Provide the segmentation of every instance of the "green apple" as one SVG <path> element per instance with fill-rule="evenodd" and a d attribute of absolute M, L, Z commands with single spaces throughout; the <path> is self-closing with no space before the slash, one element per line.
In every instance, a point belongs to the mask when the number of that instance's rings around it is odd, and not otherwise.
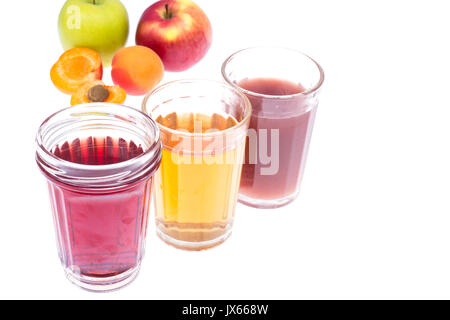
<path fill-rule="evenodd" d="M 59 16 L 58 26 L 60 39 L 65 50 L 76 47 L 84 47 L 92 49 L 98 52 L 101 56 L 105 66 L 109 66 L 116 51 L 124 46 L 127 40 L 129 29 L 129 23 L 128 14 L 123 4 L 118 0 L 68 0 L 63 7 Z"/>

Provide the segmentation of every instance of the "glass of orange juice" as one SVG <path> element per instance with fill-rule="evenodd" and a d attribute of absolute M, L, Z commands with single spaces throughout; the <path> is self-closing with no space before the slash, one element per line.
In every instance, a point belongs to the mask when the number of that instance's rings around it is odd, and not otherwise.
<path fill-rule="evenodd" d="M 179 80 L 162 85 L 146 96 L 141 109 L 156 121 L 160 129 L 163 152 L 160 168 L 155 175 L 154 186 L 155 211 L 158 236 L 165 242 L 178 248 L 189 250 L 199 250 L 211 248 L 225 241 L 231 233 L 245 150 L 246 137 L 251 113 L 251 105 L 246 96 L 228 84 L 209 80 Z"/>

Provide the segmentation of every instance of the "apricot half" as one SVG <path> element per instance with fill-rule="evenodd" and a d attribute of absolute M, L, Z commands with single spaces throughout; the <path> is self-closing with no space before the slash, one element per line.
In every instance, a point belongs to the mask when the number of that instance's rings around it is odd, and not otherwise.
<path fill-rule="evenodd" d="M 111 73 L 114 84 L 118 85 L 131 95 L 141 95 L 145 94 L 152 89 L 162 80 L 164 72 L 163 63 L 157 54 L 152 50 L 143 46 L 133 46 L 120 49 L 115 55 L 112 62 L 112 69 Z"/>
<path fill-rule="evenodd" d="M 82 85 L 95 80 L 101 80 L 103 75 L 103 69 L 101 57 L 96 51 L 86 48 L 72 48 L 63 53 L 57 62 L 53 66 L 50 73 L 51 79 L 55 86 L 61 91 L 68 94 L 74 94 Z"/>
<path fill-rule="evenodd" d="M 72 95 L 71 102 L 71 106 L 84 103 L 99 102 L 104 102 L 115 103 L 119 104 L 124 102 L 126 98 L 126 93 L 123 89 L 118 86 L 105 86 L 103 82 L 99 80 L 97 80 L 85 84 L 78 89 L 75 94 Z"/>

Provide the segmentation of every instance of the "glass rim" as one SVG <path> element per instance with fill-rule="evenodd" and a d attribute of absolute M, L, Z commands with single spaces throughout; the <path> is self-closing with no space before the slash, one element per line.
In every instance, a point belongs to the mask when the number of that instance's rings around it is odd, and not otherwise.
<path fill-rule="evenodd" d="M 226 133 L 232 132 L 244 126 L 249 122 L 252 112 L 252 107 L 248 97 L 237 88 L 222 81 L 205 79 L 197 79 L 194 78 L 190 79 L 173 80 L 159 86 L 146 94 L 142 103 L 142 112 L 146 114 L 154 120 L 160 130 L 163 130 L 175 135 L 189 137 L 193 138 L 197 137 L 204 138 L 214 137 L 228 134 Z M 204 133 L 194 132 L 193 133 L 169 128 L 157 122 L 153 119 L 152 114 L 159 106 L 154 107 L 150 113 L 147 109 L 147 104 L 150 98 L 155 94 L 175 84 L 182 84 L 185 83 L 206 83 L 219 85 L 224 88 L 228 89 L 237 94 L 243 100 L 246 110 L 244 110 L 245 115 L 242 120 L 235 125 L 227 129 Z"/>
<path fill-rule="evenodd" d="M 222 76 L 227 83 L 232 86 L 251 96 L 269 99 L 276 99 L 285 100 L 295 98 L 301 96 L 307 96 L 319 90 L 324 82 L 325 75 L 323 69 L 319 63 L 311 57 L 303 52 L 296 49 L 280 46 L 254 46 L 238 50 L 225 59 L 222 65 L 221 70 Z M 263 50 L 266 49 L 273 49 L 285 51 L 289 51 L 300 55 L 307 58 L 316 66 L 319 72 L 319 79 L 316 84 L 309 89 L 305 91 L 299 93 L 287 95 L 274 95 L 262 94 L 242 88 L 232 81 L 231 80 L 226 73 L 226 69 L 230 61 L 242 53 L 254 50 Z"/>
<path fill-rule="evenodd" d="M 66 184 L 75 186 L 98 187 L 94 182 L 96 181 L 103 182 L 121 181 L 125 184 L 136 175 L 140 176 L 142 169 L 153 165 L 157 158 L 161 156 L 157 149 L 161 149 L 160 137 L 160 133 L 156 124 L 148 115 L 135 108 L 130 107 L 122 104 L 100 102 L 98 103 L 86 103 L 68 107 L 58 110 L 46 118 L 40 125 L 35 140 L 37 146 L 36 155 L 36 160 L 43 171 L 56 180 Z M 89 113 L 85 108 L 99 108 L 97 107 L 123 108 L 142 116 L 150 123 L 153 128 L 152 133 L 154 139 L 145 151 L 141 154 L 135 157 L 121 162 L 109 164 L 95 165 L 82 164 L 69 161 L 56 156 L 49 150 L 44 145 L 45 132 L 43 131 L 52 119 L 69 111 L 68 117 L 78 114 Z M 66 169 L 70 169 L 79 173 L 84 172 L 91 172 L 96 171 L 101 173 L 97 176 L 90 177 L 80 176 L 71 176 L 77 183 L 71 183 L 64 179 L 54 173 L 56 172 L 64 174 Z M 101 111 L 95 110 L 91 113 L 100 115 Z M 112 172 L 105 176 L 101 172 Z M 82 112 L 76 112 L 81 108 Z M 47 129 L 50 131 L 59 129 Z M 141 164 L 138 168 L 134 166 Z M 111 185 L 104 185 L 105 187 Z"/>

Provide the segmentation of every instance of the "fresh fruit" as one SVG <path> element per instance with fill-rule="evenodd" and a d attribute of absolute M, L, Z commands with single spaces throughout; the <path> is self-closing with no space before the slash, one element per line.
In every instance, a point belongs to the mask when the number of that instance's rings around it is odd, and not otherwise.
<path fill-rule="evenodd" d="M 159 1 L 150 6 L 143 14 L 138 25 L 136 36 L 136 44 L 146 46 L 152 49 L 159 55 L 163 62 L 166 71 L 182 71 L 189 68 L 201 60 L 205 55 L 209 49 L 212 41 L 212 30 L 210 22 L 205 13 L 193 2 L 189 0 L 166 0 L 164 1 Z"/>
<path fill-rule="evenodd" d="M 113 55 L 116 51 L 125 45 L 129 31 L 129 24 L 128 13 L 120 0 L 68 0 L 63 7 L 60 13 L 58 25 L 60 38 L 62 44 L 65 50 L 75 47 L 87 47 L 99 52 L 102 57 L 105 66 L 110 66 Z"/>
<path fill-rule="evenodd" d="M 118 86 L 105 86 L 102 81 L 97 80 L 87 83 L 78 89 L 71 99 L 71 106 L 84 103 L 99 102 L 104 102 L 115 103 L 119 104 L 124 102 L 126 98 L 126 93 L 123 89 Z"/>
<path fill-rule="evenodd" d="M 143 95 L 153 88 L 162 80 L 164 72 L 164 68 L 161 60 L 157 54 L 149 48 L 141 46 L 133 46 L 120 49 L 113 58 L 111 75 L 114 84 L 118 85 L 131 95 Z"/>
<path fill-rule="evenodd" d="M 100 55 L 94 50 L 86 48 L 73 48 L 63 53 L 57 62 L 53 66 L 50 73 L 51 79 L 55 86 L 64 93 L 72 94 L 81 86 L 88 82 L 102 79 L 103 71 L 102 61 Z"/>

